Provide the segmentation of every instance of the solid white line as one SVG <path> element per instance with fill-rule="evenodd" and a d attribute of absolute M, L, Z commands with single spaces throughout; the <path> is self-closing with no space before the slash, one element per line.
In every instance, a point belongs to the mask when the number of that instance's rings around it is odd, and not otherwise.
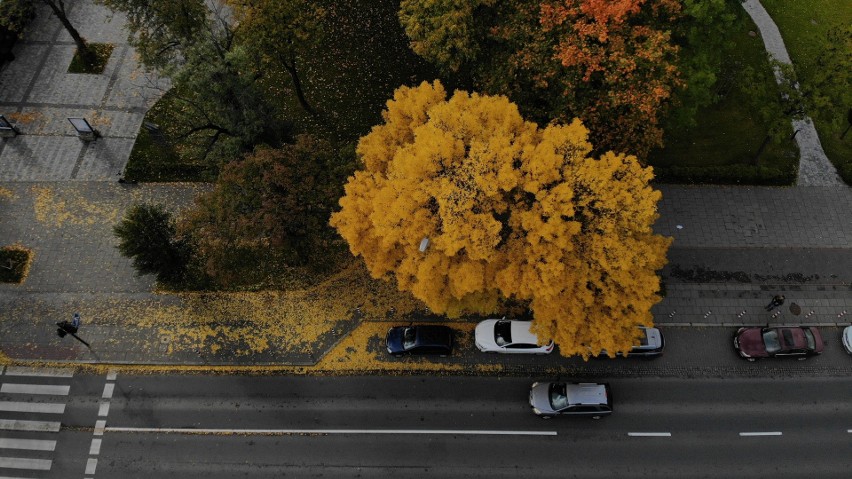
<path fill-rule="evenodd" d="M 104 388 L 103 395 L 102 393 L 102 398 L 107 399 L 111 399 L 113 395 L 115 384 L 113 383 L 107 383 Z"/>
<path fill-rule="evenodd" d="M 101 403 L 100 402 L 98 414 L 99 417 L 103 417 L 108 416 L 109 409 L 110 405 L 110 401 L 106 401 Z"/>
<path fill-rule="evenodd" d="M 37 432 L 59 432 L 61 426 L 60 422 L 44 421 L 36 421 L 16 420 L 0 419 L 0 430 L 34 431 Z"/>
<path fill-rule="evenodd" d="M 108 373 L 106 379 L 108 381 L 113 381 L 116 379 L 117 375 L 117 370 L 113 369 L 111 369 Z"/>
<path fill-rule="evenodd" d="M 92 441 L 90 448 L 89 454 L 92 455 L 98 455 L 101 447 L 102 439 L 98 438 L 93 438 Z"/>
<path fill-rule="evenodd" d="M 0 457 L 0 468 L 28 469 L 33 470 L 50 470 L 51 468 L 52 460 L 23 458 L 7 457 Z"/>
<path fill-rule="evenodd" d="M 146 428 L 124 427 L 106 427 L 106 432 L 172 433 L 183 434 L 209 434 L 232 435 L 275 435 L 298 434 L 434 434 L 457 435 L 510 435 L 533 436 L 557 436 L 557 431 L 522 431 L 500 430 L 436 430 L 372 429 L 203 429 L 181 428 Z"/>
<path fill-rule="evenodd" d="M 0 389 L 0 393 L 25 394 L 48 395 L 69 395 L 70 386 L 64 385 L 51 385 L 4 383 Z"/>
<path fill-rule="evenodd" d="M 89 458 L 86 465 L 85 474 L 95 474 L 98 460 L 95 458 Z"/>
<path fill-rule="evenodd" d="M 6 371 L 5 374 L 9 376 L 28 376 L 51 377 L 57 377 L 68 378 L 73 377 L 73 370 L 62 368 L 46 368 L 24 367 L 17 367 L 9 366 Z"/>
<path fill-rule="evenodd" d="M 777 431 L 773 431 L 775 432 L 740 432 L 739 435 L 743 437 L 758 436 L 781 436 L 783 432 Z"/>
<path fill-rule="evenodd" d="M 13 438 L 0 438 L 0 448 L 7 449 L 23 449 L 28 450 L 51 451 L 55 451 L 56 441 L 54 440 L 19 439 Z"/>
<path fill-rule="evenodd" d="M 42 413 L 51 414 L 63 414 L 65 409 L 65 404 L 61 403 L 32 403 L 24 402 L 0 401 L 0 411 L 17 412 Z"/>
<path fill-rule="evenodd" d="M 671 437 L 671 433 L 667 432 L 628 432 L 628 436 L 635 437 Z"/>

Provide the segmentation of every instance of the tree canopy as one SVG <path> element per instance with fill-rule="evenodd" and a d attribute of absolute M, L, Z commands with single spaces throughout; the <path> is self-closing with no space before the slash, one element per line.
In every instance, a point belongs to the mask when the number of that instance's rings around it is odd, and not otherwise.
<path fill-rule="evenodd" d="M 205 273 L 221 286 L 255 283 L 263 280 L 262 275 L 274 274 L 281 268 L 309 265 L 319 268 L 336 237 L 328 222 L 331 212 L 342 192 L 342 182 L 353 170 L 351 157 L 337 151 L 327 142 L 302 134 L 295 143 L 278 149 L 259 148 L 242 159 L 225 165 L 213 190 L 197 199 L 195 207 L 186 213 L 179 226 L 182 234 L 192 237 Z"/>
<path fill-rule="evenodd" d="M 515 106 L 505 97 L 456 91 L 449 99 L 440 82 L 398 88 L 383 114 L 384 121 L 360 140 L 357 150 L 365 166 L 347 182 L 339 211 L 331 216 L 331 223 L 349 244 L 352 254 L 362 256 L 373 277 L 394 276 L 401 289 L 410 291 L 435 311 L 451 315 L 495 312 L 503 299 L 528 301 L 535 316 L 534 329 L 541 339 L 554 338 L 564 355 L 626 350 L 636 338 L 636 325 L 652 324 L 650 307 L 660 300 L 657 270 L 662 267 L 670 240 L 651 232 L 661 194 L 649 186 L 653 170 L 642 167 L 634 156 L 610 152 L 593 159 L 587 130 L 578 119 L 566 125 L 552 123 L 543 129 L 523 119 Z M 430 241 L 421 253 L 424 237 Z"/>

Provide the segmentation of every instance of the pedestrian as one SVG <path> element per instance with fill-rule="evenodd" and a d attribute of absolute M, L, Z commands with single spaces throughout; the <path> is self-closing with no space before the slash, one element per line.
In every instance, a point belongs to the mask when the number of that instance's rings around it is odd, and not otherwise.
<path fill-rule="evenodd" d="M 785 295 L 775 295 L 767 306 L 765 307 L 766 311 L 770 311 L 776 307 L 780 307 L 784 303 L 785 299 Z"/>

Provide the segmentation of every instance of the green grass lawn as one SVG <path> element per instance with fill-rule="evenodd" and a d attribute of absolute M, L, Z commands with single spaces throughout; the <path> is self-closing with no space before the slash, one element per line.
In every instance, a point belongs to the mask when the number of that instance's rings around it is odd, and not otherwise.
<path fill-rule="evenodd" d="M 819 55 L 821 45 L 826 42 L 826 34 L 834 26 L 852 24 L 852 4 L 847 0 L 817 0 L 799 1 L 777 0 L 760 0 L 778 26 L 797 72 L 801 84 L 806 84 L 812 76 L 814 65 L 809 61 Z M 815 123 L 824 149 L 827 155 L 839 169 L 845 168 L 849 171 L 844 177 L 848 183 L 852 184 L 852 133 L 846 135 L 844 141 L 839 138 L 847 124 L 844 118 L 852 105 L 845 104 L 837 98 L 836 116 L 840 119 L 841 128 L 833 127 L 825 121 L 816 120 Z"/>
<path fill-rule="evenodd" d="M 756 162 L 756 155 L 767 134 L 768 127 L 749 105 L 753 103 L 739 86 L 743 80 L 742 69 L 746 64 L 756 69 L 768 95 L 773 95 L 766 101 L 772 101 L 778 92 L 761 37 L 749 35 L 749 31 L 757 31 L 756 25 L 747 17 L 738 30 L 731 33 L 735 46 L 730 56 L 724 60 L 718 88 L 722 93 L 721 101 L 700 111 L 697 117 L 697 125 L 691 128 L 667 132 L 664 148 L 652 152 L 648 160 L 664 177 L 673 181 L 688 181 L 689 175 L 665 175 L 666 171 L 674 167 L 685 169 L 717 168 L 721 171 L 726 167 L 741 165 L 746 167 L 757 166 L 784 172 L 789 183 L 797 166 L 798 152 L 794 142 L 769 143 Z M 736 171 L 731 175 L 698 177 L 697 182 L 746 183 L 754 182 L 761 183 L 760 178 L 744 178 Z"/>

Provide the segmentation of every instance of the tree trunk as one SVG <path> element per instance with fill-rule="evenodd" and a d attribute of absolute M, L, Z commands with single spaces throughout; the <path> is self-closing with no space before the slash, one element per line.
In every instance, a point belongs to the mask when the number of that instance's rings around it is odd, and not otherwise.
<path fill-rule="evenodd" d="M 51 9 L 70 35 L 77 46 L 77 52 L 84 65 L 89 66 L 93 64 L 95 59 L 85 40 L 78 32 L 71 23 L 67 17 L 64 6 L 63 0 L 43 0 Z"/>
<path fill-rule="evenodd" d="M 771 139 L 771 135 L 767 135 L 763 141 L 756 154 L 753 159 L 754 164 L 755 166 L 759 166 L 759 161 L 760 157 Z"/>
<path fill-rule="evenodd" d="M 307 101 L 304 94 L 299 76 L 297 72 L 295 58 L 292 58 L 289 63 L 282 58 L 282 64 L 291 76 L 299 104 L 309 113 L 314 115 L 315 111 Z"/>

